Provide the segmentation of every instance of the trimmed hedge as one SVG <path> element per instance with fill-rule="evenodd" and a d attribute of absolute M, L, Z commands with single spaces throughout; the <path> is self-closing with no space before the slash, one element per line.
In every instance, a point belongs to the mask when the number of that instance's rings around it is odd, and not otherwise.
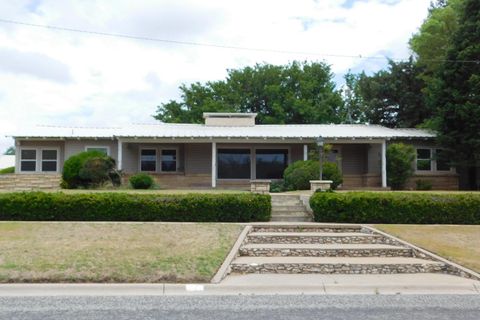
<path fill-rule="evenodd" d="M 174 195 L 111 193 L 85 193 L 77 194 L 32 192 L 0 193 L 0 220 L 33 221 L 165 221 L 188 222 L 236 222 L 269 221 L 271 213 L 271 203 L 269 195 L 248 194 L 196 194 Z"/>
<path fill-rule="evenodd" d="M 425 193 L 363 192 L 350 192 L 346 193 L 320 192 L 313 195 L 310 200 L 310 205 L 314 213 L 315 222 L 371 223 L 404 224 L 480 224 L 480 194 L 447 194 Z"/>

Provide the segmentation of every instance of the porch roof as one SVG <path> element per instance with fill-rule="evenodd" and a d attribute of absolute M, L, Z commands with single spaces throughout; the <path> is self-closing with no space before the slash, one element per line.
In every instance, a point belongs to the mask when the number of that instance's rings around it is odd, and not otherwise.
<path fill-rule="evenodd" d="M 426 130 L 406 128 L 398 129 L 392 129 L 378 125 L 356 124 L 312 124 L 264 125 L 257 125 L 249 127 L 241 126 L 207 126 L 203 124 L 177 124 L 157 123 L 155 124 L 134 124 L 121 127 L 100 128 L 94 127 L 36 126 L 38 127 L 25 128 L 9 136 L 17 138 L 126 138 L 134 137 L 145 138 L 252 138 L 295 138 L 314 139 L 320 136 L 329 139 L 376 138 L 387 139 L 410 138 L 435 138 L 435 134 Z"/>

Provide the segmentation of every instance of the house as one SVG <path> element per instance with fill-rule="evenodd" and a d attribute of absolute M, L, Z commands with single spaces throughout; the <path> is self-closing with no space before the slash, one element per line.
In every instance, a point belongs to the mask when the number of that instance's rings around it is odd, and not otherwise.
<path fill-rule="evenodd" d="M 100 150 L 114 158 L 118 167 L 127 176 L 139 172 L 146 172 L 154 175 L 163 188 L 248 188 L 250 179 L 281 179 L 285 166 L 296 161 L 307 159 L 310 148 L 314 149 L 317 138 L 322 137 L 325 142 L 333 146 L 328 161 L 337 161 L 342 172 L 344 181 L 342 189 L 387 188 L 386 163 L 386 147 L 389 143 L 403 141 L 416 147 L 415 176 L 409 183 L 409 187 L 414 188 L 416 179 L 429 180 L 435 189 L 458 189 L 458 178 L 455 169 L 436 159 L 436 155 L 443 151 L 435 146 L 435 135 L 428 131 L 415 129 L 392 129 L 377 125 L 354 124 L 350 125 L 319 125 L 315 124 L 283 125 L 255 125 L 255 113 L 204 113 L 205 124 L 138 124 L 115 128 L 55 127 L 45 126 L 27 129 L 13 135 L 17 152 L 15 167 L 17 181 L 24 175 L 27 181 L 45 185 L 47 180 L 53 185 L 57 183 L 65 160 L 77 153 L 88 150 Z"/>

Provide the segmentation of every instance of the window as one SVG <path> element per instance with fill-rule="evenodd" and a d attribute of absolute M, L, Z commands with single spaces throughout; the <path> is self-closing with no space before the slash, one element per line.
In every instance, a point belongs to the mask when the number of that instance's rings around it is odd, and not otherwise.
<path fill-rule="evenodd" d="M 250 173 L 251 162 L 250 157 L 250 149 L 218 149 L 217 164 L 218 162 L 218 179 L 250 179 L 251 176 Z"/>
<path fill-rule="evenodd" d="M 420 171 L 431 171 L 432 169 L 431 160 L 431 149 L 417 149 L 416 169 Z"/>
<path fill-rule="evenodd" d="M 451 168 L 446 157 L 444 150 L 440 149 L 436 149 L 436 170 L 439 171 L 450 171 Z"/>
<path fill-rule="evenodd" d="M 44 172 L 56 172 L 57 170 L 57 150 L 53 149 L 52 150 L 46 149 L 45 149 L 41 151 L 42 158 L 41 163 L 41 171 Z"/>
<path fill-rule="evenodd" d="M 283 173 L 288 164 L 288 150 L 282 149 L 256 149 L 256 179 L 283 179 Z"/>
<path fill-rule="evenodd" d="M 174 149 L 165 149 L 167 150 L 162 150 L 161 155 L 161 171 L 164 172 L 173 172 L 177 171 L 177 151 Z"/>
<path fill-rule="evenodd" d="M 157 163 L 156 154 L 156 149 L 142 149 L 140 158 L 141 166 L 140 170 L 143 171 L 148 171 L 155 172 L 156 170 L 156 161 Z"/>
<path fill-rule="evenodd" d="M 105 155 L 109 155 L 109 147 L 98 146 L 94 146 L 90 147 L 88 146 L 84 149 L 87 151 L 96 151 L 104 153 Z"/>
<path fill-rule="evenodd" d="M 22 150 L 21 151 L 21 157 L 20 161 L 21 161 L 20 167 L 20 171 L 31 172 L 37 171 L 36 170 L 36 159 L 37 151 L 34 149 L 24 149 Z"/>

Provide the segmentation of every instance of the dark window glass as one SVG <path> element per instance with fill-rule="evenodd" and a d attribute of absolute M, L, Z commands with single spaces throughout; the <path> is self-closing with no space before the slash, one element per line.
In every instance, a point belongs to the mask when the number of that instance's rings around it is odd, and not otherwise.
<path fill-rule="evenodd" d="M 23 171 L 36 171 L 36 161 L 21 161 L 21 166 L 20 170 Z"/>
<path fill-rule="evenodd" d="M 36 150 L 22 150 L 21 153 L 21 159 L 24 160 L 35 160 L 36 158 Z"/>
<path fill-rule="evenodd" d="M 57 160 L 57 150 L 42 150 L 42 160 Z"/>
<path fill-rule="evenodd" d="M 288 151 L 280 149 L 256 149 L 256 179 L 283 179 L 283 173 L 288 163 Z"/>
<path fill-rule="evenodd" d="M 218 149 L 217 163 L 218 167 L 218 179 L 250 179 L 251 175 L 250 174 L 250 149 Z"/>
<path fill-rule="evenodd" d="M 176 150 L 162 150 L 162 157 L 161 170 L 164 171 L 168 172 L 172 172 L 176 171 L 177 165 L 177 161 Z"/>
<path fill-rule="evenodd" d="M 57 171 L 57 162 L 55 161 L 42 161 L 42 171 L 48 172 L 53 171 L 53 172 Z"/>
<path fill-rule="evenodd" d="M 443 150 L 439 149 L 437 149 L 436 152 L 436 157 L 437 171 L 450 171 L 450 166 L 445 154 Z"/>
<path fill-rule="evenodd" d="M 141 150 L 141 171 L 156 171 L 156 150 L 154 149 L 145 149 Z"/>
<path fill-rule="evenodd" d="M 430 171 L 431 169 L 431 150 L 429 149 L 417 149 L 417 170 L 426 171 Z"/>

